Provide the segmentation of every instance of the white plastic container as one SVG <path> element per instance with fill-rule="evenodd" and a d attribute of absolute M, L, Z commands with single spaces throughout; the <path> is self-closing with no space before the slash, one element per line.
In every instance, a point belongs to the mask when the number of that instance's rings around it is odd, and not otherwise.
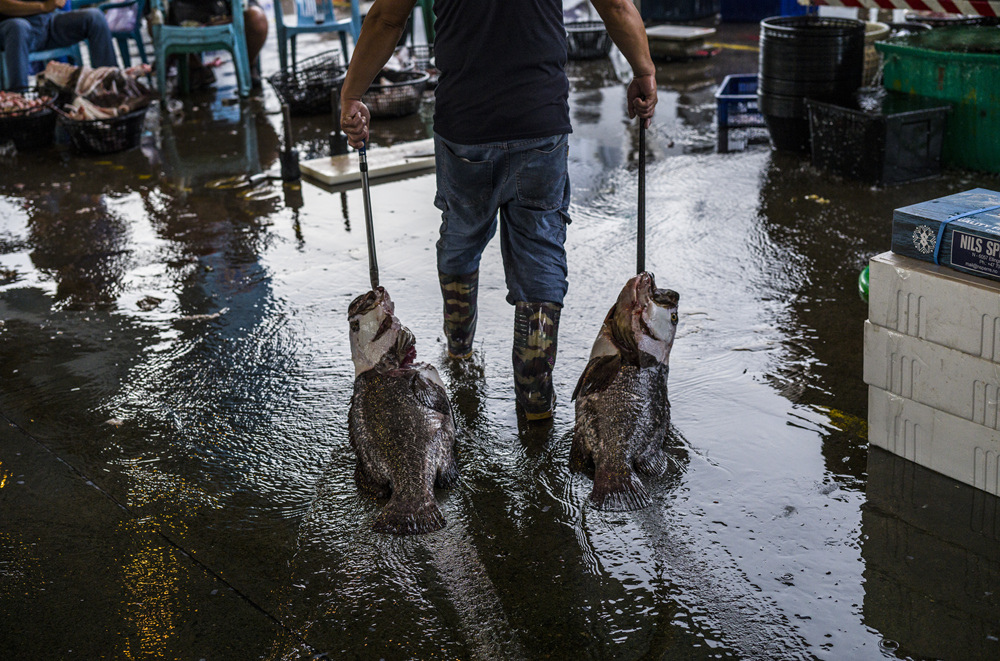
<path fill-rule="evenodd" d="M 869 442 L 918 464 L 988 493 L 1000 496 L 1000 432 L 873 386 L 869 386 Z"/>
<path fill-rule="evenodd" d="M 1000 398 L 1000 364 L 920 339 L 889 330 L 866 321 L 864 341 L 864 380 L 867 384 L 995 430 L 1000 429 L 998 402 Z"/>
<path fill-rule="evenodd" d="M 1000 283 L 889 252 L 872 257 L 869 263 L 869 321 L 876 325 L 989 360 L 1000 362 Z"/>

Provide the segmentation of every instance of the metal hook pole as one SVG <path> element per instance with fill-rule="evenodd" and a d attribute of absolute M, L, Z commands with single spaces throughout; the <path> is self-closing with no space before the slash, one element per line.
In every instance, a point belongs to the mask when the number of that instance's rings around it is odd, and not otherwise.
<path fill-rule="evenodd" d="M 377 290 L 379 283 L 378 267 L 375 248 L 374 228 L 372 215 L 366 151 L 366 145 L 363 144 L 359 151 L 360 165 L 366 226 L 366 233 L 370 270 L 370 275 L 372 290 Z"/>
<path fill-rule="evenodd" d="M 637 273 L 645 272 L 645 179 L 646 143 L 644 119 L 639 118 L 639 157 L 638 190 L 637 231 Z"/>

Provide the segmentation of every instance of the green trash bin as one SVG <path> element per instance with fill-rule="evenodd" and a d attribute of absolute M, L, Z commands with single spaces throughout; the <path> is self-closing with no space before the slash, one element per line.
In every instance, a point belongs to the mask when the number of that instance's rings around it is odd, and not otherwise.
<path fill-rule="evenodd" d="M 948 101 L 953 107 L 946 124 L 942 156 L 945 165 L 982 171 L 1000 173 L 1000 47 L 1000 31 L 997 27 L 973 26 L 928 30 L 876 43 L 876 49 L 882 52 L 884 58 L 883 83 L 888 90 Z"/>

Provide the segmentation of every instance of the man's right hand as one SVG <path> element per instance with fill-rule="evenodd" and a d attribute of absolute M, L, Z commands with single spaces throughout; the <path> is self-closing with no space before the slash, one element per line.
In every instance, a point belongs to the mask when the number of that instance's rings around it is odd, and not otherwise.
<path fill-rule="evenodd" d="M 344 100 L 342 104 L 340 121 L 341 127 L 347 138 L 350 145 L 358 150 L 368 142 L 369 135 L 370 113 L 366 105 L 359 100 Z"/>

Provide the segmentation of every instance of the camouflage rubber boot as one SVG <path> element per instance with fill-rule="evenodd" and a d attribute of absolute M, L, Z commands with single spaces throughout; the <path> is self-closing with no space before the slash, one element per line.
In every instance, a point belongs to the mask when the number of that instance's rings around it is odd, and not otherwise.
<path fill-rule="evenodd" d="M 546 302 L 536 303 L 517 302 L 515 308 L 513 353 L 512 351 L 516 403 L 528 421 L 543 420 L 551 417 L 555 401 L 552 374 L 556 356 L 558 327 L 561 305 Z"/>
<path fill-rule="evenodd" d="M 444 302 L 444 330 L 447 340 L 448 353 L 451 357 L 461 359 L 469 358 L 472 354 L 473 341 L 476 328 L 477 314 L 478 270 L 466 275 L 450 275 L 439 272 L 439 281 Z"/>

